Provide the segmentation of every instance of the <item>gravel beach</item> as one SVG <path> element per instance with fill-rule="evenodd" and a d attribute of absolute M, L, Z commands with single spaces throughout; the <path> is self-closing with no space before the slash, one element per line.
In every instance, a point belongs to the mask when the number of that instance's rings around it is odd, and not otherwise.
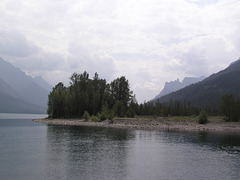
<path fill-rule="evenodd" d="M 205 124 L 199 124 L 195 121 L 178 121 L 159 119 L 154 120 L 133 118 L 134 119 L 126 119 L 122 118 L 124 119 L 114 119 L 112 122 L 108 120 L 101 122 L 84 121 L 83 119 L 35 119 L 32 121 L 51 125 L 58 125 L 81 126 L 92 126 L 96 127 L 119 128 L 139 129 L 152 130 L 169 130 L 190 131 L 212 131 L 235 132 L 240 132 L 240 122 L 225 122 L 217 120 L 211 120 L 209 123 Z"/>

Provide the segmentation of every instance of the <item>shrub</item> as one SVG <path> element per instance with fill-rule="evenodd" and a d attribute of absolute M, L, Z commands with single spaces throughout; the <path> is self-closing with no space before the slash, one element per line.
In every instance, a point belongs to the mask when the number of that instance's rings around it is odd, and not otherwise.
<path fill-rule="evenodd" d="M 102 112 L 100 116 L 100 120 L 103 121 L 107 119 L 108 119 L 108 115 L 107 112 Z"/>
<path fill-rule="evenodd" d="M 91 120 L 95 122 L 98 122 L 99 120 L 100 119 L 96 116 L 92 115 Z"/>
<path fill-rule="evenodd" d="M 98 112 L 96 116 L 93 115 L 92 117 L 92 121 L 99 122 L 99 121 L 103 121 L 107 119 L 110 119 L 108 120 L 112 121 L 115 115 L 113 111 L 108 109 L 109 108 L 103 107 L 101 112 L 99 114 Z"/>
<path fill-rule="evenodd" d="M 109 118 L 109 109 L 108 111 L 107 107 L 104 106 L 103 105 L 102 110 L 100 114 L 100 120 L 103 121 Z"/>
<path fill-rule="evenodd" d="M 113 111 L 111 109 L 108 114 L 108 119 L 112 121 L 114 119 L 114 115 L 115 116 Z"/>
<path fill-rule="evenodd" d="M 199 115 L 198 119 L 198 123 L 200 124 L 204 124 L 208 123 L 208 118 L 207 113 L 203 110 L 202 110 Z"/>
<path fill-rule="evenodd" d="M 96 117 L 97 117 L 99 121 L 101 118 L 101 113 L 97 113 Z"/>
<path fill-rule="evenodd" d="M 90 118 L 90 116 L 88 112 L 86 111 L 84 111 L 83 117 L 87 122 Z"/>

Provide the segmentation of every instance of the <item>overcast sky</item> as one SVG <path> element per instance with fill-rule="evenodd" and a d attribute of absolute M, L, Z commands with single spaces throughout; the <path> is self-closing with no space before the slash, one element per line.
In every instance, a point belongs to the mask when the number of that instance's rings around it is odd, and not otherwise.
<path fill-rule="evenodd" d="M 139 103 L 151 99 L 158 94 L 163 87 L 165 82 L 178 79 L 182 80 L 186 76 L 207 76 L 224 68 L 240 57 L 240 0 L 235 0 L 1 0 L 0 5 L 0 56 L 32 76 L 40 75 L 53 86 L 61 81 L 68 87 L 70 75 L 74 72 L 81 73 L 85 70 L 90 73 L 90 77 L 94 77 L 94 72 L 98 72 L 99 76 L 110 82 L 117 77 L 124 76 L 129 80 L 132 89 L 136 95 Z"/>

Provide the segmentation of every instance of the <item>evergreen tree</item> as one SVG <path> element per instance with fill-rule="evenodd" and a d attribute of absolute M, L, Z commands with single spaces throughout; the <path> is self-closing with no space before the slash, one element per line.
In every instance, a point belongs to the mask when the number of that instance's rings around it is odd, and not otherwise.
<path fill-rule="evenodd" d="M 66 89 L 63 84 L 63 83 L 60 82 L 55 86 L 50 94 L 49 93 L 48 100 L 48 108 L 47 112 L 50 117 L 53 118 L 60 117 L 64 117 L 66 111 L 65 107 L 66 103 Z"/>
<path fill-rule="evenodd" d="M 206 111 L 202 110 L 199 115 L 198 119 L 198 123 L 201 124 L 206 124 L 208 121 L 208 117 Z"/>
<path fill-rule="evenodd" d="M 226 117 L 226 121 L 238 121 L 238 115 L 239 117 L 238 109 L 239 111 L 238 106 L 239 103 L 235 101 L 235 100 L 232 94 L 226 94 L 224 95 L 223 95 L 221 100 L 220 107 L 220 112 Z"/>
<path fill-rule="evenodd" d="M 70 86 L 66 88 L 62 83 L 58 83 L 53 89 L 50 93 L 48 97 L 48 115 L 53 118 L 64 117 L 82 117 L 85 111 L 92 115 L 96 115 L 102 111 L 105 118 L 106 112 L 111 112 L 111 118 L 114 116 L 112 111 L 115 111 L 116 115 L 123 117 L 129 114 L 134 114 L 134 109 L 136 109 L 131 102 L 132 100 L 132 91 L 130 91 L 130 86 L 127 79 L 124 77 L 118 78 L 114 80 L 109 84 L 104 79 L 100 79 L 96 72 L 93 79 L 89 79 L 89 74 L 85 71 L 81 74 L 73 73 L 70 78 Z M 132 113 L 126 113 L 131 106 Z"/>

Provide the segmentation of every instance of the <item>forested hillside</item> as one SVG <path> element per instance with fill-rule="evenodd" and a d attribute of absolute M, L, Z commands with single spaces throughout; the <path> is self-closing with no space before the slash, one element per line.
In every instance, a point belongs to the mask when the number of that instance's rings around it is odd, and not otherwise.
<path fill-rule="evenodd" d="M 138 105 L 138 115 L 169 116 L 187 116 L 198 115 L 202 110 L 206 111 L 209 115 L 223 115 L 226 121 L 239 121 L 240 119 L 240 60 L 237 60 L 224 70 L 212 75 L 200 82 L 189 86 L 177 91 L 162 97 L 156 100 L 146 103 Z"/>
<path fill-rule="evenodd" d="M 176 91 L 181 89 L 185 87 L 198 82 L 203 80 L 206 77 L 202 76 L 200 77 L 185 77 L 181 83 L 179 80 L 180 79 L 174 80 L 176 81 L 166 82 L 164 88 L 162 90 L 153 100 L 155 100 L 163 96 Z"/>
<path fill-rule="evenodd" d="M 172 93 L 168 95 L 162 97 L 156 100 L 156 102 L 165 103 L 169 103 L 170 101 L 187 102 L 191 104 L 191 106 L 204 108 L 207 109 L 218 109 L 219 104 L 221 100 L 221 97 L 225 94 L 231 94 L 235 97 L 239 97 L 240 95 L 240 60 L 238 60 L 230 65 L 229 67 L 215 74 L 214 74 L 200 82 L 189 86 L 178 91 Z"/>

